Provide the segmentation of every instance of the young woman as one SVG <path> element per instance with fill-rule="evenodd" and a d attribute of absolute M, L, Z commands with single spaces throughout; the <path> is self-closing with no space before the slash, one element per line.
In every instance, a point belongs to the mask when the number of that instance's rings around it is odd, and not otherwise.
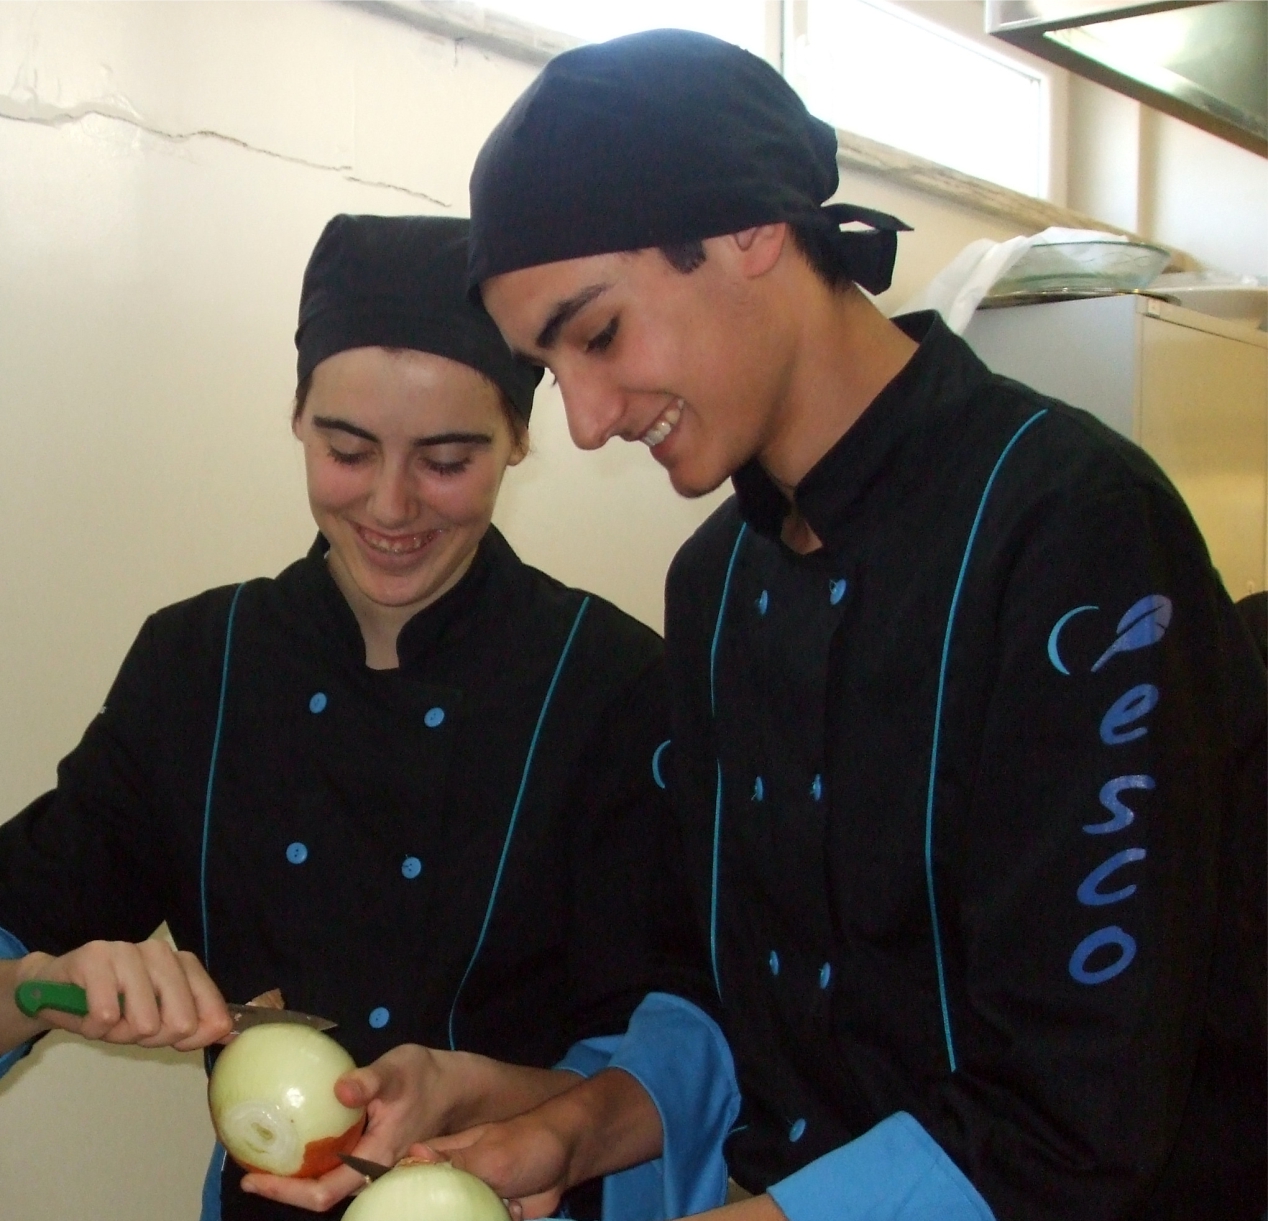
<path fill-rule="evenodd" d="M 0 829 L 0 989 L 0 1052 L 15 1050 L 53 1026 L 110 1042 L 209 1048 L 230 1030 L 223 998 L 240 1002 L 279 987 L 289 1007 L 328 1016 L 359 1065 L 384 1057 L 392 1072 L 363 1071 L 344 1088 L 371 1107 L 361 1155 L 391 1163 L 413 1139 L 517 1113 L 577 1079 L 550 1069 L 583 1039 L 619 1033 L 649 985 L 661 806 L 652 757 L 666 736 L 660 639 L 612 606 L 523 565 L 490 522 L 503 474 L 526 454 L 528 416 L 539 371 L 516 361 L 483 311 L 465 298 L 466 221 L 338 216 L 326 227 L 306 270 L 297 336 L 299 384 L 292 427 L 304 450 L 309 499 L 320 533 L 309 553 L 276 577 L 210 591 L 149 618 L 97 717 L 59 769 L 57 786 Z M 203 1220 L 298 1216 L 266 1195 L 320 1209 L 338 1201 L 362 1180 L 346 1169 L 307 1185 L 242 1174 L 216 1151 Z M 23 1018 L 11 1002 L 15 983 L 34 978 L 74 981 L 88 990 L 90 1016 Z M 180 951 L 146 937 L 166 920 Z M 407 1078 L 415 1089 L 382 1090 Z"/>

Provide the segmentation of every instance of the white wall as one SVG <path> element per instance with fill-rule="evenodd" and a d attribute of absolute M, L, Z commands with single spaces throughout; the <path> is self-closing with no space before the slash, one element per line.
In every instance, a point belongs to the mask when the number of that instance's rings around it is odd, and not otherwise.
<path fill-rule="evenodd" d="M 1094 83 L 1072 76 L 1069 85 L 1070 102 L 1068 203 L 1071 208 L 1133 230 L 1145 237 L 1186 251 L 1211 268 L 1246 276 L 1268 276 L 1268 160 L 1240 147 Z"/>
<path fill-rule="evenodd" d="M 147 612 L 206 587 L 280 569 L 307 546 L 313 531 L 304 500 L 300 456 L 287 427 L 294 363 L 291 338 L 302 270 L 322 223 L 336 211 L 465 213 L 467 174 L 484 135 L 532 77 L 533 69 L 342 6 L 322 3 L 114 4 L 0 3 L 0 435 L 6 443 L 0 501 L 0 819 L 42 792 L 95 709 Z M 0 1085 L 0 1216 L 6 1221 L 178 1221 L 194 1217 L 210 1137 L 197 1059 L 103 1050 L 50 1039 Z M 679 501 L 641 448 L 618 443 L 594 455 L 571 449 L 555 392 L 542 390 L 534 417 L 534 457 L 509 474 L 497 518 L 523 556 L 659 625 L 661 577 L 673 550 L 711 505 Z M 896 306 L 973 238 L 1014 236 L 1016 228 L 861 175 L 848 177 L 841 196 L 896 212 L 918 228 L 902 239 L 895 287 L 882 303 Z"/>

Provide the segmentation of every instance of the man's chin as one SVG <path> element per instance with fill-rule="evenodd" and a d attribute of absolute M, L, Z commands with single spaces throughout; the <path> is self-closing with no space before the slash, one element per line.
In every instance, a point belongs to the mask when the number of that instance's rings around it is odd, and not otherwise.
<path fill-rule="evenodd" d="M 685 470 L 680 466 L 666 469 L 671 485 L 677 494 L 684 498 L 693 499 L 703 497 L 714 491 L 730 478 L 731 472 L 706 472 Z"/>

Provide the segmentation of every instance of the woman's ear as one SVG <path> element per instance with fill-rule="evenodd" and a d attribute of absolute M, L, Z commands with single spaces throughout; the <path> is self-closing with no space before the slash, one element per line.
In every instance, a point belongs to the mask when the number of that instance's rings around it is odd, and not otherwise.
<path fill-rule="evenodd" d="M 530 450 L 530 439 L 527 427 L 517 430 L 512 442 L 512 447 L 507 462 L 507 466 L 517 466 L 527 457 Z"/>

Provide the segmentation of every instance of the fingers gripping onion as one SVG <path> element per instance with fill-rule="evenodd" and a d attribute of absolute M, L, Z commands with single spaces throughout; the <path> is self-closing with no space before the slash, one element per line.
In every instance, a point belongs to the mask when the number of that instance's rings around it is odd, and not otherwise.
<path fill-rule="evenodd" d="M 338 1153 L 352 1151 L 366 1122 L 363 1110 L 344 1107 L 333 1094 L 336 1078 L 355 1067 L 352 1057 L 331 1037 L 303 1025 L 278 1024 L 256 1026 L 241 1033 L 220 1053 L 209 1082 L 209 1103 L 216 1134 L 234 1160 L 245 1169 L 292 1177 L 315 1177 L 339 1166 Z"/>
<path fill-rule="evenodd" d="M 373 1183 L 356 1198 L 345 1214 L 344 1221 L 508 1221 L 508 1214 L 499 1197 L 480 1179 L 447 1163 L 433 1164 L 412 1163 L 400 1165 Z"/>

